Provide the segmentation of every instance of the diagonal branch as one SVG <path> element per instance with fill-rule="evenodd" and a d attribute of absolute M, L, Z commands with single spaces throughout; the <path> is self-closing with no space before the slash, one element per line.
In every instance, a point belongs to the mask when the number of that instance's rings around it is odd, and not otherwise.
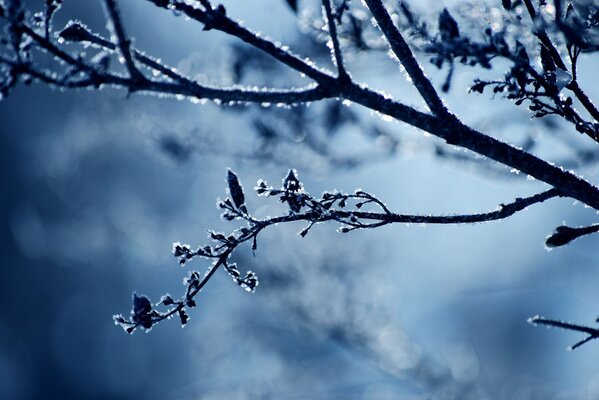
<path fill-rule="evenodd" d="M 559 328 L 572 331 L 581 332 L 587 334 L 588 336 L 582 340 L 578 341 L 568 349 L 573 350 L 594 339 L 599 338 L 599 329 L 565 322 L 557 320 L 549 319 L 538 316 L 535 316 L 528 319 L 528 322 L 534 325 L 543 325 L 551 327 Z"/>
<path fill-rule="evenodd" d="M 135 81 L 142 81 L 146 79 L 137 68 L 131 54 L 130 45 L 130 41 L 127 37 L 122 23 L 116 0 L 103 0 L 108 20 L 112 26 L 113 34 L 115 37 L 120 53 L 124 60 L 128 71 L 131 77 Z"/>
<path fill-rule="evenodd" d="M 85 26 L 78 22 L 72 22 L 59 33 L 59 37 L 63 40 L 78 43 L 90 43 L 103 49 L 111 52 L 117 50 L 117 45 L 98 34 L 92 32 Z M 130 46 L 129 49 L 137 61 L 152 69 L 158 71 L 165 76 L 175 81 L 179 81 L 189 83 L 190 79 L 176 72 L 175 69 L 150 57 Z"/>
<path fill-rule="evenodd" d="M 521 171 L 560 190 L 563 194 L 576 199 L 599 211 L 599 189 L 587 181 L 547 162 L 527 152 L 505 143 L 467 126 L 460 121 L 451 121 L 422 113 L 413 109 L 409 110 L 399 107 L 398 103 L 382 95 L 357 85 L 353 85 L 350 89 L 343 92 L 345 98 L 371 109 L 380 112 L 444 139 L 447 143 L 468 149 L 474 152 Z"/>
<path fill-rule="evenodd" d="M 292 104 L 328 98 L 339 98 L 346 99 L 430 133 L 444 140 L 449 144 L 465 148 L 505 165 L 523 172 L 560 190 L 562 194 L 578 200 L 595 209 L 599 209 L 599 188 L 567 171 L 552 165 L 527 152 L 488 136 L 465 125 L 454 116 L 435 116 L 421 112 L 351 81 L 341 85 L 337 79 L 317 69 L 310 64 L 292 55 L 284 49 L 265 39 L 261 38 L 230 20 L 220 8 L 210 11 L 211 18 L 207 17 L 207 12 L 179 2 L 171 3 L 181 7 L 180 11 L 223 30 L 264 51 L 300 72 L 305 71 L 319 83 L 319 87 L 300 90 L 282 91 L 267 91 L 244 89 L 223 89 L 202 87 L 196 84 L 187 84 L 145 80 L 140 82 L 113 74 L 103 73 L 96 68 L 87 64 L 79 57 L 73 57 L 48 40 L 37 34 L 23 23 L 20 28 L 42 48 L 82 73 L 87 73 L 96 85 L 107 84 L 137 90 L 227 101 L 262 102 Z"/>
<path fill-rule="evenodd" d="M 381 0 L 364 0 L 364 1 L 372 13 L 379 27 L 387 39 L 392 50 L 406 70 L 414 85 L 432 112 L 437 115 L 448 117 L 452 116 L 443 103 L 430 81 L 426 76 L 402 35 L 392 21 L 390 16 Z"/>
<path fill-rule="evenodd" d="M 334 16 L 333 16 L 331 8 L 331 0 L 322 0 L 323 7 L 325 12 L 325 21 L 328 25 L 329 31 L 329 35 L 331 40 L 332 46 L 333 60 L 338 70 L 338 80 L 347 82 L 351 80 L 344 66 L 343 57 L 341 50 Z"/>
<path fill-rule="evenodd" d="M 307 76 L 322 85 L 333 86 L 337 86 L 336 79 L 330 75 L 320 70 L 314 65 L 289 52 L 288 49 L 274 43 L 243 27 L 238 23 L 227 16 L 224 7 L 220 6 L 214 9 L 201 10 L 180 0 L 172 0 L 169 2 L 164 2 L 156 0 L 146 0 L 161 8 L 180 12 L 187 17 L 193 20 L 203 23 L 206 30 L 216 29 L 235 37 L 263 51 L 289 67 Z"/>

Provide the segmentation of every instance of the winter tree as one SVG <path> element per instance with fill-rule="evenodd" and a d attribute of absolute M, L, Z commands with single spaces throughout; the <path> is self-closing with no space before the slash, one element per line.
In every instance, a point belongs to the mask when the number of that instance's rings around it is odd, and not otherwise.
<path fill-rule="evenodd" d="M 594 213 L 584 225 L 567 221 L 538 239 L 538 246 L 549 249 L 575 245 L 598 232 L 599 189 L 596 177 L 599 136 L 599 110 L 592 99 L 597 87 L 592 79 L 581 77 L 599 50 L 599 7 L 592 0 L 571 2 L 526 0 L 451 3 L 432 14 L 410 1 L 352 0 L 284 1 L 302 33 L 294 43 L 283 43 L 257 32 L 227 5 L 209 0 L 145 0 L 129 4 L 123 0 L 102 0 L 106 29 L 89 26 L 84 19 L 59 19 L 69 2 L 49 0 L 36 4 L 19 0 L 0 1 L 0 16 L 3 26 L 0 57 L 0 93 L 3 98 L 25 89 L 20 85 L 44 85 L 61 90 L 80 89 L 100 90 L 131 98 L 153 94 L 165 102 L 186 101 L 201 109 L 216 104 L 227 118 L 250 122 L 246 135 L 259 144 L 247 146 L 242 138 L 219 148 L 213 137 L 230 135 L 224 129 L 193 144 L 175 137 L 160 137 L 160 148 L 174 158 L 183 161 L 195 152 L 219 152 L 233 159 L 242 158 L 285 168 L 280 184 L 261 179 L 256 184 L 245 182 L 233 168 L 224 171 L 226 194 L 214 193 L 224 226 L 210 231 L 205 244 L 194 237 L 182 237 L 171 249 L 180 266 L 208 267 L 187 273 L 181 295 L 164 294 L 158 301 L 134 292 L 131 314 L 116 314 L 113 321 L 129 333 L 146 330 L 174 316 L 185 327 L 215 274 L 224 273 L 249 294 L 261 290 L 259 277 L 269 272 L 242 264 L 236 253 L 260 254 L 262 233 L 291 225 L 299 236 L 292 245 L 302 252 L 302 239 L 325 226 L 333 226 L 342 236 L 375 231 L 387 225 L 464 225 L 504 222 L 530 208 L 544 207 L 556 198 L 569 199 L 570 208 L 588 208 Z M 392 200 L 363 189 L 348 192 L 335 189 L 337 183 L 325 178 L 328 189 L 318 195 L 301 178 L 317 165 L 327 170 L 358 170 L 408 153 L 434 158 L 436 163 L 453 165 L 491 182 L 508 181 L 537 192 L 498 199 L 484 211 L 457 212 L 441 207 L 416 213 L 389 205 Z M 232 39 L 219 45 L 228 51 L 202 55 L 202 67 L 213 65 L 213 70 L 199 72 L 181 63 L 177 68 L 162 60 L 162 54 L 141 47 L 128 22 L 136 17 L 121 10 L 123 4 L 159 12 L 162 18 L 183 21 L 206 31 L 205 35 L 218 35 Z M 599 328 L 532 315 L 528 322 L 583 333 L 572 350 L 599 337 Z M 474 121 L 479 101 L 491 100 L 486 114 L 493 124 L 479 127 Z M 280 202 L 277 215 L 265 215 L 255 211 L 262 203 Z M 382 58 L 390 65 L 383 80 L 368 61 Z M 395 171 L 388 171 L 388 176 L 376 177 L 396 186 Z M 467 91 L 458 104 L 450 96 Z M 351 333 L 340 332 L 343 341 L 353 341 Z M 527 110 L 529 118 L 516 117 L 518 110 Z M 443 207 L 443 192 L 433 197 Z M 202 307 L 219 308 L 218 304 L 202 303 Z M 407 126 L 420 132 L 403 133 Z M 198 226 L 200 232 L 211 226 Z"/>

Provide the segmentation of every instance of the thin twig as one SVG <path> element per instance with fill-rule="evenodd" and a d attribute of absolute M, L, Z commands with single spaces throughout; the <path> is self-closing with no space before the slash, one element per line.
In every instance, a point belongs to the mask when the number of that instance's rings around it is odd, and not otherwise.
<path fill-rule="evenodd" d="M 197 272 L 191 272 L 184 296 L 176 302 L 169 297 L 168 305 L 173 306 L 163 313 L 153 310 L 150 305 L 143 313 L 133 310 L 131 319 L 127 319 L 121 315 L 114 315 L 115 322 L 130 333 L 139 327 L 149 329 L 154 325 L 178 313 L 183 313 L 182 324 L 186 324 L 187 318 L 184 308 L 196 306 L 194 298 L 208 282 L 219 267 L 223 266 L 238 284 L 250 291 L 254 290 L 258 283 L 254 273 L 249 271 L 243 280 L 235 265 L 230 264 L 228 260 L 235 250 L 245 243 L 253 243 L 252 250 L 256 250 L 256 240 L 259 233 L 266 228 L 286 223 L 305 221 L 310 224 L 298 234 L 303 238 L 316 223 L 334 221 L 342 225 L 338 230 L 343 233 L 358 229 L 370 229 L 394 223 L 449 224 L 470 224 L 474 222 L 484 222 L 506 218 L 530 206 L 561 195 L 558 190 L 552 189 L 524 198 L 519 198 L 507 205 L 500 205 L 499 209 L 488 213 L 443 216 L 417 215 L 392 213 L 381 201 L 371 194 L 359 190 L 352 194 L 345 194 L 338 192 L 324 192 L 321 198 L 314 197 L 303 190 L 303 185 L 297 178 L 294 172 L 290 171 L 281 188 L 268 187 L 264 181 L 259 181 L 255 189 L 259 195 L 270 197 L 278 197 L 280 201 L 289 205 L 290 212 L 280 216 L 257 220 L 248 213 L 242 188 L 235 174 L 230 169 L 228 174 L 229 190 L 232 199 L 219 200 L 218 207 L 224 210 L 222 217 L 228 220 L 241 220 L 247 222 L 247 227 L 240 228 L 227 236 L 221 233 L 210 232 L 210 236 L 216 244 L 212 246 L 201 246 L 193 251 L 189 245 L 173 244 L 173 252 L 183 266 L 196 257 L 214 260 L 202 279 Z M 381 208 L 383 212 L 359 211 L 366 204 Z"/>
<path fill-rule="evenodd" d="M 568 70 L 558 51 L 544 29 L 538 24 L 536 11 L 530 0 L 524 0 L 525 5 L 535 27 L 535 34 L 549 52 L 557 67 L 564 71 Z M 572 75 L 573 77 L 566 87 L 572 91 L 584 107 L 595 120 L 597 122 L 599 122 L 599 111 L 584 91 L 580 87 L 576 78 L 575 67 L 576 69 L 576 59 L 572 59 Z M 561 12 L 556 6 L 556 20 L 559 24 L 560 18 L 559 13 Z"/>
<path fill-rule="evenodd" d="M 262 38 L 256 33 L 250 31 L 228 17 L 225 12 L 224 7 L 204 11 L 178 0 L 171 0 L 168 6 L 171 9 L 182 13 L 190 19 L 195 20 L 204 24 L 206 29 L 213 29 L 221 31 L 237 38 L 263 51 L 289 67 L 309 77 L 320 84 L 328 87 L 337 86 L 337 80 L 327 73 L 320 70 L 315 66 L 290 53 L 287 49 L 275 44 L 269 40 Z M 160 7 L 167 9 L 166 5 L 163 6 L 156 4 Z M 154 2 L 154 0 L 148 0 L 147 1 Z"/>
<path fill-rule="evenodd" d="M 592 225 L 584 227 L 573 228 L 568 226 L 563 225 L 556 228 L 554 232 L 546 240 L 546 245 L 549 247 L 557 247 L 565 245 L 576 239 L 580 237 L 599 232 L 599 224 L 592 224 Z"/>
<path fill-rule="evenodd" d="M 295 104 L 328 98 L 334 96 L 317 87 L 311 87 L 299 89 L 284 89 L 264 88 L 260 89 L 239 87 L 240 88 L 230 88 L 210 87 L 202 85 L 179 73 L 169 66 L 154 59 L 131 47 L 130 50 L 138 61 L 146 66 L 159 72 L 177 83 L 173 83 L 146 79 L 142 81 L 127 80 L 113 75 L 104 74 L 65 53 L 49 41 L 39 36 L 32 30 L 25 26 L 24 31 L 39 43 L 44 49 L 60 58 L 69 64 L 93 73 L 98 83 L 111 84 L 124 87 L 130 90 L 189 96 L 198 99 L 204 99 L 219 100 L 225 102 L 250 102 L 280 104 Z M 99 47 L 112 51 L 116 49 L 116 45 L 97 34 L 85 30 L 85 36 L 79 41 L 88 41 Z"/>
<path fill-rule="evenodd" d="M 570 350 L 574 350 L 579 347 L 591 340 L 599 338 L 599 329 L 589 327 L 565 322 L 562 321 L 549 319 L 538 316 L 534 316 L 536 317 L 529 318 L 528 322 L 535 325 L 542 325 L 559 328 L 572 331 L 581 332 L 587 334 L 588 336 L 582 340 L 581 340 L 570 347 Z"/>
<path fill-rule="evenodd" d="M 333 46 L 332 50 L 333 56 L 333 60 L 337 66 L 338 72 L 338 79 L 341 81 L 350 81 L 350 78 L 344 66 L 343 56 L 341 50 L 334 16 L 332 14 L 330 0 L 322 0 L 323 7 L 325 11 L 326 22 L 328 25 L 329 31 L 329 35 Z"/>
<path fill-rule="evenodd" d="M 104 3 L 108 20 L 112 26 L 119 50 L 125 62 L 128 71 L 131 77 L 135 81 L 142 81 L 146 79 L 137 68 L 131 54 L 130 47 L 130 40 L 126 35 L 121 19 L 116 0 L 104 0 Z"/>
<path fill-rule="evenodd" d="M 447 109 L 430 81 L 426 76 L 402 35 L 394 24 L 389 14 L 380 0 L 364 0 L 369 9 L 372 13 L 379 27 L 385 36 L 390 46 L 411 79 L 413 83 L 432 112 L 437 115 L 454 119 Z"/>

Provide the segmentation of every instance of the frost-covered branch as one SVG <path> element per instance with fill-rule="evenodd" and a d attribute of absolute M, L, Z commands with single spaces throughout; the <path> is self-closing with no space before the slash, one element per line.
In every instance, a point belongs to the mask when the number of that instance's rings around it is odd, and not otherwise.
<path fill-rule="evenodd" d="M 200 100 L 206 99 L 224 102 L 246 102 L 284 104 L 294 104 L 319 100 L 332 96 L 316 86 L 302 89 L 235 88 L 219 88 L 202 85 L 187 78 L 160 62 L 132 48 L 135 58 L 151 69 L 158 71 L 171 80 L 155 80 L 147 78 L 139 79 L 106 71 L 109 61 L 102 59 L 95 63 L 89 62 L 71 54 L 52 41 L 41 36 L 25 23 L 19 27 L 24 34 L 30 37 L 39 47 L 70 67 L 61 77 L 54 72 L 38 67 L 32 63 L 1 57 L 0 62 L 23 75 L 28 75 L 58 87 L 73 88 L 91 87 L 96 88 L 102 85 L 109 85 L 126 89 L 131 92 L 144 92 L 177 96 L 183 96 Z M 114 50 L 117 46 L 98 35 L 90 33 L 82 24 L 74 23 L 67 26 L 60 34 L 61 39 L 73 42 L 90 43 L 105 49 Z"/>
<path fill-rule="evenodd" d="M 592 234 L 599 232 L 599 224 L 594 224 L 589 226 L 583 227 L 574 228 L 566 226 L 558 226 L 555 230 L 546 240 L 546 245 L 549 247 L 556 247 L 565 245 L 578 238 L 584 236 Z"/>
<path fill-rule="evenodd" d="M 419 92 L 429 107 L 432 112 L 440 117 L 449 118 L 453 118 L 444 105 L 430 81 L 425 75 L 421 67 L 415 58 L 409 46 L 391 19 L 381 0 L 365 0 L 365 2 L 372 13 L 379 27 L 385 36 L 391 48 L 398 59 L 403 66 Z"/>
<path fill-rule="evenodd" d="M 332 76 L 318 68 L 312 63 L 302 59 L 292 53 L 284 46 L 276 44 L 269 40 L 261 37 L 257 33 L 253 32 L 239 24 L 238 22 L 228 17 L 224 6 L 220 5 L 215 8 L 208 8 L 200 9 L 183 1 L 175 0 L 146 0 L 162 8 L 178 12 L 187 17 L 203 24 L 205 30 L 216 30 L 221 31 L 239 39 L 254 47 L 263 51 L 294 70 L 312 79 L 321 85 L 328 88 L 336 86 L 336 79 Z"/>
<path fill-rule="evenodd" d="M 488 80 L 475 79 L 470 91 L 481 93 L 487 88 L 492 88 L 493 93 L 504 93 L 507 98 L 513 100 L 519 106 L 526 102 L 535 119 L 551 115 L 559 116 L 573 125 L 577 130 L 599 143 L 599 112 L 590 99 L 580 86 L 576 74 L 578 55 L 582 50 L 581 45 L 567 39 L 565 47 L 570 58 L 571 68 L 568 68 L 555 44 L 547 33 L 547 29 L 557 27 L 542 18 L 530 1 L 525 1 L 526 9 L 531 19 L 535 50 L 539 52 L 532 58 L 530 46 L 522 43 L 522 38 L 509 33 L 508 29 L 494 30 L 488 27 L 484 29 L 482 42 L 460 31 L 457 23 L 446 8 L 438 17 L 439 33 L 435 35 L 431 34 L 425 24 L 417 24 L 414 16 L 404 3 L 402 8 L 415 34 L 426 43 L 422 47 L 424 52 L 432 55 L 431 62 L 441 69 L 445 63 L 450 64 L 446 81 L 443 86 L 443 91 L 448 91 L 456 62 L 466 65 L 477 66 L 488 69 L 492 68 L 491 60 L 498 58 L 511 62 L 512 66 L 502 79 Z M 565 95 L 565 89 L 570 90 L 593 119 L 585 119 L 576 109 L 572 98 Z M 578 22 L 575 29 L 591 37 L 590 29 L 596 29 L 592 22 L 583 23 Z M 507 16 L 515 12 L 513 3 L 507 2 L 504 6 Z M 536 66 L 536 56 L 540 56 L 542 70 L 538 72 Z M 562 23 L 564 29 L 571 29 L 569 25 Z M 540 3 L 539 7 L 547 7 L 548 3 Z M 567 9 L 573 10 L 571 3 Z M 515 45 L 507 44 L 512 40 Z M 587 20 L 593 20 L 591 14 Z M 559 18 L 558 10 L 555 18 Z"/>
<path fill-rule="evenodd" d="M 345 82 L 351 80 L 345 68 L 336 25 L 335 20 L 331 8 L 331 0 L 322 0 L 322 2 L 325 14 L 324 16 L 328 25 L 329 33 L 331 40 L 333 60 L 338 70 L 338 77 L 340 81 Z"/>
<path fill-rule="evenodd" d="M 173 253 L 182 267 L 196 257 L 212 260 L 211 265 L 203 277 L 196 271 L 190 272 L 184 283 L 186 287 L 183 297 L 176 300 L 169 295 L 163 296 L 159 302 L 153 306 L 147 297 L 134 294 L 130 319 L 118 314 L 114 316 L 115 322 L 131 334 L 138 326 L 148 330 L 158 323 L 177 314 L 184 326 L 190 317 L 185 309 L 197 306 L 195 298 L 219 268 L 223 267 L 236 283 L 252 293 L 258 284 L 257 275 L 251 270 L 242 275 L 235 263 L 231 263 L 229 259 L 238 247 L 249 242 L 254 253 L 257 249 L 258 234 L 267 228 L 285 223 L 304 222 L 308 223 L 298 234 L 304 238 L 317 223 L 333 222 L 339 224 L 338 232 L 345 233 L 359 229 L 371 229 L 394 223 L 419 224 L 467 224 L 505 219 L 530 206 L 561 195 L 555 188 L 524 198 L 519 198 L 508 204 L 501 204 L 496 210 L 477 214 L 443 215 L 418 215 L 394 213 L 379 199 L 373 195 L 358 189 L 352 195 L 336 191 L 325 192 L 318 198 L 306 192 L 295 171 L 291 169 L 283 181 L 281 188 L 274 188 L 261 179 L 254 189 L 259 196 L 276 198 L 282 203 L 286 204 L 289 210 L 287 214 L 261 219 L 253 217 L 247 209 L 244 190 L 235 173 L 229 170 L 227 177 L 229 197 L 217 202 L 218 207 L 223 211 L 222 218 L 229 221 L 238 220 L 246 224 L 228 235 L 220 232 L 209 231 L 213 244 L 192 249 L 190 245 L 178 243 L 173 244 Z M 160 311 L 154 307 L 168 307 L 164 311 Z M 374 209 L 368 212 L 363 209 Z"/>
<path fill-rule="evenodd" d="M 126 35 L 121 19 L 120 12 L 117 5 L 116 0 L 103 0 L 109 24 L 113 32 L 114 40 L 116 40 L 120 54 L 123 58 L 130 76 L 133 81 L 142 81 L 146 79 L 137 68 L 133 59 L 130 48 L 130 40 Z"/>
<path fill-rule="evenodd" d="M 532 4 L 531 0 L 523 0 L 526 8 L 533 22 L 537 25 L 535 33 L 544 47 L 548 51 L 551 58 L 555 63 L 557 67 L 564 71 L 569 70 L 562 59 L 559 52 L 545 30 L 539 22 L 537 12 Z M 599 111 L 580 86 L 577 80 L 576 71 L 577 56 L 572 56 L 573 52 L 578 53 L 580 49 L 570 46 L 568 50 L 571 59 L 572 79 L 566 87 L 574 93 L 583 106 L 596 121 L 599 122 Z M 555 13 L 558 27 L 561 25 L 561 7 L 555 7 Z M 555 6 L 559 5 L 557 1 Z"/>
<path fill-rule="evenodd" d="M 202 99 L 214 99 L 231 102 L 241 101 L 250 102 L 292 104 L 332 97 L 346 99 L 387 115 L 440 137 L 450 144 L 462 147 L 516 169 L 558 188 L 561 192 L 599 210 L 599 189 L 585 181 L 532 155 L 468 127 L 452 115 L 432 115 L 424 113 L 352 81 L 342 82 L 296 56 L 280 46 L 246 29 L 228 17 L 223 6 L 201 9 L 183 2 L 155 0 L 153 3 L 161 7 L 177 11 L 204 24 L 206 29 L 217 29 L 232 35 L 265 52 L 286 65 L 314 79 L 318 86 L 309 89 L 277 91 L 249 89 L 228 89 L 212 88 L 179 80 L 175 82 L 164 80 L 136 80 L 114 73 L 103 71 L 105 64 L 90 63 L 78 56 L 73 56 L 49 40 L 39 35 L 22 20 L 10 22 L 33 40 L 35 44 L 68 65 L 70 69 L 61 79 L 68 82 L 75 78 L 84 78 L 71 86 L 79 87 L 88 81 L 93 88 L 106 84 L 126 88 L 130 91 L 141 91 Z M 420 87 L 421 92 L 431 105 L 435 103 L 432 86 L 420 68 L 408 47 L 403 47 L 402 37 L 397 35 L 387 12 L 380 1 L 369 0 L 381 25 L 395 45 L 398 56 Z M 11 75 L 17 73 L 21 65 L 34 64 L 17 61 L 17 68 L 10 66 Z"/>
<path fill-rule="evenodd" d="M 587 334 L 588 336 L 569 347 L 569 350 L 573 350 L 592 340 L 599 338 L 599 329 L 570 323 L 557 320 L 549 319 L 539 316 L 535 316 L 528 319 L 528 322 L 534 325 L 541 325 L 558 328 L 571 331 L 581 332 Z M 599 318 L 598 320 L 595 322 L 599 322 Z"/>

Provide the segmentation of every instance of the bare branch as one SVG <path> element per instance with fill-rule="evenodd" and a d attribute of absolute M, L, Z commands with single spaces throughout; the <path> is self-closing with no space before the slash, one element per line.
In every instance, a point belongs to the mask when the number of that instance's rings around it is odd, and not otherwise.
<path fill-rule="evenodd" d="M 345 69 L 336 26 L 334 17 L 332 13 L 331 6 L 331 0 L 322 0 L 323 7 L 325 12 L 325 21 L 328 25 L 329 31 L 329 35 L 332 43 L 332 47 L 333 60 L 336 65 L 338 69 L 338 77 L 340 81 L 350 81 L 350 77 Z"/>
<path fill-rule="evenodd" d="M 120 53 L 124 60 L 128 71 L 131 77 L 135 81 L 142 81 L 146 79 L 137 68 L 131 54 L 130 47 L 130 40 L 126 35 L 121 19 L 116 0 L 104 0 L 104 4 L 109 23 L 112 25 L 113 33 L 117 42 Z"/>
<path fill-rule="evenodd" d="M 525 5 L 528 13 L 535 27 L 534 33 L 550 53 L 553 60 L 559 68 L 565 71 L 568 70 L 560 55 L 545 31 L 542 27 L 538 26 L 537 15 L 535 8 L 532 4 L 531 0 L 524 0 Z"/>
<path fill-rule="evenodd" d="M 559 328 L 572 331 L 580 332 L 588 334 L 586 338 L 576 343 L 568 349 L 573 350 L 579 347 L 591 340 L 599 338 L 599 329 L 589 327 L 565 322 L 562 321 L 549 319 L 538 316 L 535 316 L 528 319 L 528 322 L 534 325 L 542 325 Z"/>
<path fill-rule="evenodd" d="M 160 81 L 155 81 L 145 78 L 140 81 L 100 71 L 81 60 L 70 55 L 23 24 L 22 29 L 28 35 L 39 45 L 47 51 L 71 66 L 90 75 L 87 81 L 89 87 L 98 86 L 104 84 L 125 88 L 131 91 L 139 91 L 188 96 L 193 98 L 219 100 L 225 102 L 248 102 L 282 104 L 295 104 L 303 102 L 314 101 L 332 96 L 319 88 L 277 90 L 248 88 L 234 88 L 226 89 L 209 87 L 200 85 L 178 74 L 174 70 L 159 63 L 137 52 L 141 61 L 150 67 L 156 69 L 171 78 L 180 81 L 175 83 Z M 108 47 L 101 37 L 97 37 L 98 43 Z M 57 82 L 53 82 L 59 86 L 64 86 Z M 31 72 L 31 67 L 26 68 Z M 77 85 L 78 88 L 84 85 Z"/>
<path fill-rule="evenodd" d="M 201 246 L 193 251 L 189 245 L 173 244 L 173 251 L 180 264 L 184 265 L 196 257 L 214 260 L 203 278 L 196 272 L 191 272 L 186 282 L 187 287 L 183 297 L 175 302 L 169 295 L 167 303 L 163 301 L 157 305 L 173 306 L 165 312 L 159 312 L 149 307 L 144 307 L 144 313 L 136 312 L 135 301 L 130 320 L 120 315 L 114 317 L 116 323 L 130 333 L 139 327 L 147 329 L 175 314 L 180 314 L 184 326 L 188 318 L 184 308 L 196 306 L 194 298 L 207 283 L 219 267 L 223 266 L 237 284 L 252 292 L 258 284 L 255 274 L 249 271 L 243 279 L 236 265 L 230 263 L 228 259 L 237 248 L 244 243 L 251 242 L 255 252 L 257 235 L 264 229 L 284 223 L 303 221 L 310 223 L 298 234 L 304 237 L 316 223 L 332 221 L 341 224 L 338 232 L 345 233 L 358 229 L 370 229 L 394 223 L 449 224 L 467 224 L 504 219 L 532 205 L 561 195 L 558 190 L 553 189 L 525 198 L 519 198 L 509 204 L 501 204 L 498 210 L 485 213 L 475 214 L 440 216 L 400 214 L 391 212 L 381 200 L 366 192 L 358 190 L 353 194 L 346 194 L 339 192 L 325 192 L 319 199 L 308 194 L 292 169 L 290 170 L 280 189 L 267 186 L 266 182 L 260 180 L 254 189 L 260 196 L 277 197 L 282 202 L 287 204 L 290 210 L 288 214 L 259 220 L 249 214 L 245 201 L 243 189 L 235 173 L 229 170 L 227 180 L 231 197 L 224 200 L 219 200 L 218 205 L 224 212 L 221 217 L 230 221 L 237 219 L 246 222 L 247 226 L 237 230 L 227 236 L 217 232 L 210 232 L 210 236 L 215 244 L 211 246 Z M 364 206 L 370 206 L 383 211 L 360 211 Z"/>
<path fill-rule="evenodd" d="M 414 85 L 417 89 L 433 113 L 439 116 L 453 118 L 445 106 L 428 78 L 427 78 L 402 35 L 395 26 L 389 14 L 380 0 L 364 0 L 374 17 L 379 27 L 387 39 L 391 48 L 401 63 L 412 80 Z"/>
<path fill-rule="evenodd" d="M 542 44 L 549 52 L 553 60 L 560 69 L 567 71 L 567 68 L 555 46 L 545 31 L 542 27 L 537 27 L 538 24 L 536 11 L 530 0 L 524 0 L 526 8 L 535 26 L 535 33 Z M 575 57 L 572 61 L 572 80 L 566 87 L 572 91 L 596 122 L 599 122 L 599 111 L 583 90 L 580 87 L 576 78 L 576 61 Z M 560 16 L 559 18 L 560 9 L 556 7 L 556 19 L 559 24 Z"/>
<path fill-rule="evenodd" d="M 106 50 L 113 51 L 117 49 L 117 45 L 101 36 L 89 30 L 79 22 L 72 22 L 64 29 L 59 34 L 60 38 L 66 41 L 78 43 L 90 43 Z M 178 73 L 172 68 L 146 55 L 130 46 L 129 49 L 136 60 L 150 68 L 160 72 L 165 76 L 173 80 L 190 83 L 190 79 Z"/>
<path fill-rule="evenodd" d="M 171 9 L 182 13 L 190 19 L 203 23 L 206 30 L 215 29 L 236 37 L 245 42 L 263 51 L 289 67 L 309 77 L 320 84 L 329 87 L 333 87 L 337 86 L 336 79 L 330 75 L 320 70 L 315 66 L 290 53 L 287 49 L 261 37 L 256 33 L 249 31 L 227 16 L 224 6 L 221 5 L 214 9 L 206 10 L 201 10 L 183 2 L 176 0 L 172 0 L 167 4 L 163 4 L 154 0 L 147 0 L 164 9 Z"/>
<path fill-rule="evenodd" d="M 273 56 L 288 65 L 311 74 L 320 83 L 319 87 L 296 91 L 268 91 L 237 89 L 218 89 L 186 84 L 145 80 L 141 82 L 106 73 L 102 73 L 82 60 L 71 56 L 23 24 L 20 28 L 35 40 L 42 48 L 68 64 L 85 73 L 98 85 L 106 84 L 138 90 L 228 101 L 263 102 L 290 104 L 334 97 L 344 98 L 428 132 L 443 139 L 449 144 L 465 148 L 515 169 L 521 171 L 558 189 L 565 195 L 572 197 L 594 208 L 599 210 L 599 189 L 588 182 L 531 154 L 488 136 L 465 125 L 454 117 L 440 117 L 426 114 L 352 82 L 339 85 L 338 80 L 318 70 L 274 44 L 257 36 L 229 19 L 221 7 L 208 12 L 177 2 L 182 12 L 198 20 L 238 37 Z"/>
<path fill-rule="evenodd" d="M 555 229 L 554 233 L 549 236 L 546 240 L 546 245 L 549 247 L 557 247 L 565 245 L 578 238 L 586 235 L 593 234 L 599 232 L 599 224 L 595 224 L 585 227 L 573 228 L 566 226 L 560 226 Z"/>
<path fill-rule="evenodd" d="M 588 182 L 531 154 L 486 135 L 458 121 L 454 122 L 428 115 L 401 105 L 379 94 L 353 84 L 349 92 L 344 91 L 345 97 L 368 108 L 372 109 L 393 117 L 430 133 L 443 139 L 449 144 L 465 148 L 532 176 L 557 188 L 565 195 L 575 198 L 595 209 L 599 209 L 599 189 Z"/>

